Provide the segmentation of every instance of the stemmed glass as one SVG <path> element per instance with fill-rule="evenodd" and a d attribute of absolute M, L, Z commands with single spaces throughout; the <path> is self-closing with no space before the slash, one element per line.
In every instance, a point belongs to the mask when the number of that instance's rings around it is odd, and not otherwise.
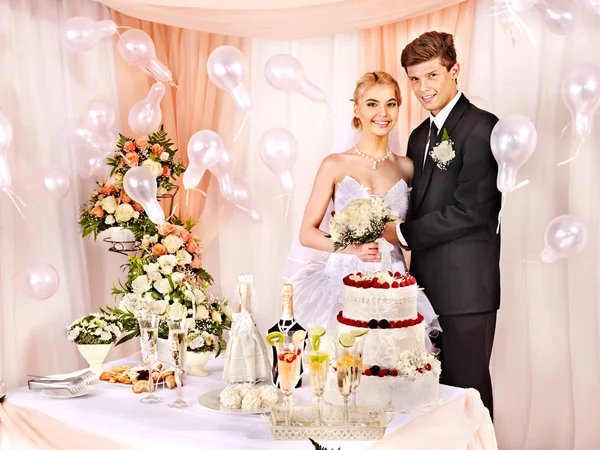
<path fill-rule="evenodd" d="M 158 358 L 158 336 L 159 316 L 155 315 L 149 315 L 139 318 L 140 340 L 142 359 L 148 372 L 148 383 L 149 395 L 139 401 L 143 403 L 148 404 L 154 404 L 159 403 L 163 400 L 155 395 L 154 396 L 153 376 L 152 378 L 153 367 L 156 363 Z"/>
<path fill-rule="evenodd" d="M 187 345 L 187 336 L 186 317 L 176 320 L 168 320 L 170 348 L 170 358 L 174 368 L 175 376 L 177 387 L 177 399 L 167 406 L 180 409 L 190 407 L 191 405 L 182 399 L 182 383 L 181 378 L 183 371 L 185 361 L 185 357 Z"/>
<path fill-rule="evenodd" d="M 306 335 L 303 331 L 303 336 L 297 335 L 294 340 L 295 331 L 282 332 L 282 338 L 275 342 L 275 346 L 278 360 L 278 374 L 280 387 L 284 396 L 284 401 L 286 404 L 285 422 L 288 427 L 293 416 L 293 396 L 296 384 L 299 382 L 303 348 Z"/>
<path fill-rule="evenodd" d="M 364 337 L 355 335 L 355 343 L 353 347 L 353 353 L 354 355 L 351 385 L 352 406 L 353 416 L 354 416 L 353 421 L 357 421 L 357 402 L 356 404 L 357 391 L 360 384 L 363 368 L 362 361 L 363 363 L 363 355 Z"/>
<path fill-rule="evenodd" d="M 329 356 L 327 352 L 320 351 L 318 343 L 319 340 L 314 338 L 310 341 L 310 346 L 308 354 L 308 362 L 310 373 L 310 380 L 313 396 L 317 405 L 315 426 L 322 426 L 322 404 L 329 368 Z"/>
<path fill-rule="evenodd" d="M 338 389 L 343 398 L 344 403 L 343 418 L 344 426 L 349 426 L 349 412 L 348 403 L 350 395 L 352 394 L 354 385 L 358 386 L 360 380 L 358 372 L 362 370 L 362 351 L 357 351 L 360 345 L 352 335 L 348 334 L 341 334 L 336 344 L 337 376 Z"/>

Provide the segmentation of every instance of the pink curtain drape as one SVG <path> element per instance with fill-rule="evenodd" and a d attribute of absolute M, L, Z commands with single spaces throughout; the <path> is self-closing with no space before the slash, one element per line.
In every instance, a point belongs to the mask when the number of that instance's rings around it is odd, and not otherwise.
<path fill-rule="evenodd" d="M 294 39 L 332 34 L 358 30 L 397 22 L 442 9 L 461 2 L 461 0 L 422 0 L 418 2 L 411 0 L 293 0 L 268 2 L 264 0 L 258 3 L 240 0 L 210 3 L 205 0 L 156 0 L 150 1 L 128 0 L 96 0 L 119 12 L 148 21 L 194 30 L 233 36 L 274 39 Z"/>
<path fill-rule="evenodd" d="M 459 79 L 459 89 L 464 89 L 469 57 L 470 39 L 473 26 L 475 0 L 467 0 L 455 5 L 400 22 L 368 29 L 361 32 L 361 67 L 364 72 L 380 70 L 388 72 L 398 80 L 403 98 L 397 127 L 401 146 L 404 151 L 411 131 L 415 128 L 425 119 L 427 115 L 413 94 L 405 72 L 400 63 L 400 58 L 403 48 L 414 39 L 424 32 L 433 30 L 450 33 L 454 35 L 461 72 Z"/>
<path fill-rule="evenodd" d="M 206 63 L 211 51 L 222 45 L 229 45 L 239 48 L 248 56 L 250 45 L 247 39 L 188 30 L 145 21 L 130 17 L 113 10 L 110 15 L 117 25 L 142 29 L 150 35 L 155 43 L 157 57 L 171 69 L 177 88 L 169 87 L 161 105 L 164 126 L 179 150 L 179 157 L 187 163 L 187 143 L 193 134 L 202 129 L 210 129 L 219 133 L 226 143 L 230 142 L 242 119 L 236 112 L 233 102 L 228 94 L 218 90 L 207 76 Z M 189 191 L 187 197 L 179 179 L 180 190 L 174 202 L 177 207 L 176 214 L 182 218 L 193 217 L 198 223 L 195 230 L 205 247 L 213 240 L 217 233 L 221 222 L 226 219 L 229 206 L 219 194 L 216 184 L 210 183 L 213 177 L 207 172 L 198 188 L 207 193 L 207 197 L 197 191 Z M 136 102 L 145 97 L 154 80 L 142 72 L 139 68 L 128 65 L 122 58 L 116 57 L 116 64 L 120 101 L 120 109 L 125 135 L 134 136 L 126 123 L 127 112 Z"/>

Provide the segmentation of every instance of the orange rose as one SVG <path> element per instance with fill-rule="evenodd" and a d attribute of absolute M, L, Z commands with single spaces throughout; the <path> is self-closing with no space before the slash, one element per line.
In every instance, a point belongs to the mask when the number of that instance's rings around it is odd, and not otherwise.
<path fill-rule="evenodd" d="M 143 206 L 140 204 L 136 202 L 133 202 L 133 206 L 134 210 L 135 210 L 139 212 L 143 212 L 144 210 Z"/>
<path fill-rule="evenodd" d="M 147 148 L 148 147 L 148 143 L 146 139 L 142 138 L 138 138 L 135 144 L 138 149 L 143 150 Z"/>
<path fill-rule="evenodd" d="M 152 154 L 158 157 L 163 153 L 164 149 L 160 144 L 153 144 L 151 148 Z"/>
<path fill-rule="evenodd" d="M 179 236 L 186 244 L 190 241 L 192 234 L 186 231 L 182 231 Z"/>
<path fill-rule="evenodd" d="M 192 254 L 195 253 L 198 248 L 198 244 L 192 239 L 190 239 L 186 246 L 186 250 L 190 253 Z"/>
<path fill-rule="evenodd" d="M 200 259 L 196 256 L 194 256 L 192 262 L 190 263 L 190 267 L 194 269 L 199 269 L 201 268 L 201 264 Z"/>
<path fill-rule="evenodd" d="M 116 192 L 116 188 L 114 186 L 110 185 L 104 185 L 100 190 L 100 194 L 105 195 L 103 196 L 108 196 L 112 195 Z"/>
<path fill-rule="evenodd" d="M 165 165 L 163 165 L 163 169 L 162 174 L 163 177 L 169 177 L 171 173 L 171 171 L 169 167 Z"/>
<path fill-rule="evenodd" d="M 163 244 L 157 243 L 152 247 L 152 251 L 153 255 L 158 256 L 164 255 L 168 253 L 167 249 L 166 248 Z"/>
<path fill-rule="evenodd" d="M 164 236 L 171 234 L 175 229 L 174 225 L 171 224 L 167 222 L 163 222 L 162 224 L 158 226 L 158 230 L 161 235 L 166 235 Z"/>
<path fill-rule="evenodd" d="M 126 194 L 125 190 L 122 190 L 120 195 L 119 197 L 120 201 L 125 203 L 129 203 L 133 200 Z"/>
<path fill-rule="evenodd" d="M 127 153 L 125 156 L 125 160 L 127 164 L 131 167 L 137 166 L 138 165 L 139 157 L 137 153 Z"/>
<path fill-rule="evenodd" d="M 91 210 L 91 214 L 98 218 L 102 218 L 105 214 L 104 210 L 99 206 L 97 206 Z"/>
<path fill-rule="evenodd" d="M 126 153 L 135 152 L 136 148 L 135 147 L 135 143 L 132 141 L 128 141 L 124 144 L 123 149 Z"/>

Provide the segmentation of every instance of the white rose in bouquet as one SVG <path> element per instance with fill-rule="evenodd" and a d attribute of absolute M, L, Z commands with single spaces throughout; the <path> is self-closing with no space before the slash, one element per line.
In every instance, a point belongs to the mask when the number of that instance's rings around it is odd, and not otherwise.
<path fill-rule="evenodd" d="M 105 219 L 105 223 L 109 225 L 111 225 L 115 223 L 115 219 L 113 215 L 108 215 Z"/>
<path fill-rule="evenodd" d="M 159 162 L 151 160 L 152 159 L 148 159 L 143 162 L 141 166 L 146 168 L 149 169 L 156 178 L 160 176 L 161 175 L 163 170 L 162 166 Z"/>
<path fill-rule="evenodd" d="M 117 202 L 115 197 L 113 196 L 109 196 L 104 198 L 100 201 L 100 205 L 108 214 L 112 214 L 116 212 L 117 206 Z"/>
<path fill-rule="evenodd" d="M 168 275 L 172 273 L 174 268 L 177 263 L 177 257 L 174 255 L 163 255 L 158 258 L 158 263 L 162 273 Z"/>
<path fill-rule="evenodd" d="M 217 323 L 221 323 L 222 321 L 222 320 L 221 316 L 219 312 L 213 310 L 211 313 L 212 320 L 216 322 Z"/>
<path fill-rule="evenodd" d="M 121 203 L 117 208 L 115 213 L 115 217 L 118 222 L 128 222 L 133 216 L 135 211 L 131 205 L 127 203 Z"/>
<path fill-rule="evenodd" d="M 196 287 L 193 291 L 194 297 L 195 299 L 195 303 L 198 304 L 203 303 L 206 298 L 206 297 L 205 293 L 201 290 L 197 288 Z"/>
<path fill-rule="evenodd" d="M 182 249 L 177 251 L 176 255 L 178 259 L 178 265 L 183 266 L 185 266 L 191 264 L 192 260 L 192 256 L 185 250 Z"/>
<path fill-rule="evenodd" d="M 197 306 L 196 311 L 196 319 L 200 320 L 204 320 L 209 318 L 210 317 L 210 313 L 206 306 L 201 304 Z"/>
<path fill-rule="evenodd" d="M 160 272 L 159 271 L 159 267 L 160 267 L 158 263 L 150 263 L 143 266 L 144 271 L 147 273 L 148 278 L 152 281 L 156 281 L 162 278 L 162 276 Z"/>
<path fill-rule="evenodd" d="M 187 312 L 187 310 L 183 304 L 179 303 L 172 303 L 168 308 L 168 314 L 170 319 L 173 320 L 179 320 L 185 317 Z"/>
<path fill-rule="evenodd" d="M 164 162 L 168 160 L 170 156 L 168 152 L 167 154 L 166 150 L 165 152 L 161 153 L 160 158 L 160 160 Z"/>
<path fill-rule="evenodd" d="M 164 300 L 157 300 L 151 303 L 151 310 L 152 314 L 158 315 L 162 315 L 166 312 L 168 304 L 168 302 Z"/>
<path fill-rule="evenodd" d="M 172 234 L 167 236 L 162 240 L 162 244 L 166 247 L 167 251 L 172 254 L 176 252 L 180 249 L 183 244 L 183 240 L 179 237 L 175 235 Z"/>
<path fill-rule="evenodd" d="M 169 293 L 172 291 L 170 283 L 168 279 L 164 278 L 157 281 L 153 284 L 154 288 L 160 293 L 164 295 Z"/>
<path fill-rule="evenodd" d="M 149 278 L 145 275 L 141 275 L 134 279 L 132 283 L 132 288 L 134 293 L 143 293 L 148 291 L 151 287 L 151 283 Z"/>

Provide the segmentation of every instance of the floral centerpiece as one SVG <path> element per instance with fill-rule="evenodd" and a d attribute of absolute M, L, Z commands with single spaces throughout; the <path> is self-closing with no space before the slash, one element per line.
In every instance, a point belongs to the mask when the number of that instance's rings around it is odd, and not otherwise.
<path fill-rule="evenodd" d="M 119 281 L 118 286 L 113 286 L 112 294 L 121 300 L 117 308 L 107 307 L 108 311 L 119 316 L 124 327 L 129 332 L 117 344 L 127 341 L 139 334 L 138 318 L 149 312 L 160 316 L 165 319 L 175 319 L 185 317 L 189 318 L 189 326 L 193 326 L 197 308 L 206 298 L 204 291 L 214 280 L 201 266 L 199 257 L 201 248 L 198 238 L 191 231 L 193 224 L 190 219 L 184 223 L 175 217 L 171 221 L 154 228 L 152 233 L 143 236 L 139 254 L 129 257 L 127 281 L 123 282 Z M 159 337 L 168 338 L 168 329 L 165 324 L 159 328 Z"/>
<path fill-rule="evenodd" d="M 385 224 L 392 221 L 388 214 L 388 208 L 383 198 L 375 197 L 360 199 L 352 201 L 339 212 L 334 215 L 330 222 L 330 234 L 327 236 L 332 239 L 334 244 L 334 251 L 345 248 L 353 244 L 359 244 L 375 242 L 380 236 L 384 230 Z"/>
<path fill-rule="evenodd" d="M 215 337 L 207 332 L 199 330 L 194 328 L 194 329 L 188 331 L 187 340 L 187 351 L 195 353 L 207 353 L 214 352 L 217 348 L 217 341 Z"/>
<path fill-rule="evenodd" d="M 215 357 L 218 357 L 222 351 L 226 349 L 226 342 L 223 338 L 223 331 L 231 329 L 232 319 L 232 311 L 227 301 L 223 301 L 209 293 L 204 300 L 196 305 L 195 320 L 195 329 L 199 331 L 208 333 L 216 338 L 217 346 Z"/>
<path fill-rule="evenodd" d="M 131 199 L 125 192 L 123 188 L 123 177 L 130 168 L 140 166 L 148 168 L 156 177 L 158 189 L 156 194 L 163 195 L 174 188 L 173 182 L 184 170 L 184 165 L 176 160 L 176 150 L 162 127 L 159 131 L 146 138 L 131 139 L 121 134 L 114 157 L 107 159 L 107 164 L 112 167 L 110 179 L 97 182 L 97 189 L 93 191 L 89 201 L 81 207 L 79 223 L 83 237 L 91 235 L 96 239 L 98 234 L 114 226 L 120 226 L 131 230 L 138 239 L 145 234 L 151 227 L 151 223 L 142 206 Z"/>

